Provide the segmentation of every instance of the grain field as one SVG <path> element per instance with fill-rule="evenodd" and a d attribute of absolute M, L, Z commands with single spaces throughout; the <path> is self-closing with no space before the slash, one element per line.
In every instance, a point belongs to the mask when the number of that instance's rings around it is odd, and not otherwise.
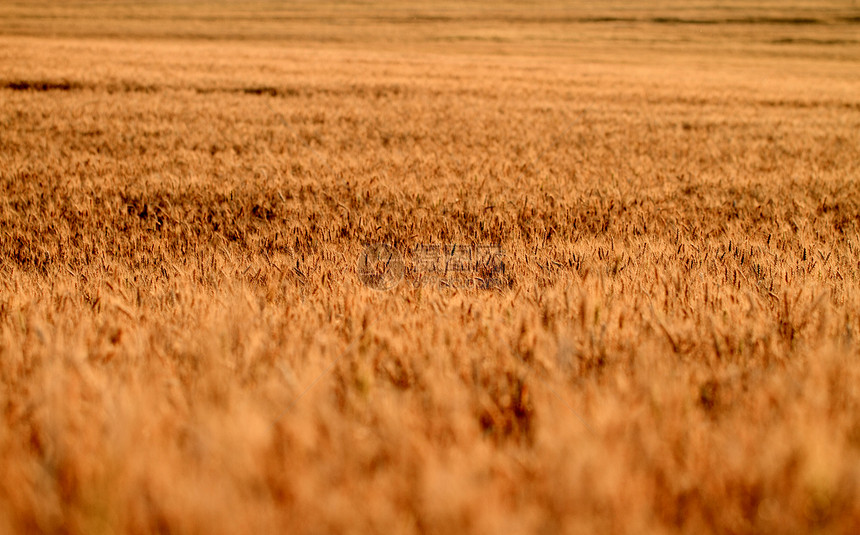
<path fill-rule="evenodd" d="M 0 533 L 858 533 L 860 519 L 860 7 L 850 1 L 681 3 L 614 0 L 596 7 L 561 3 L 372 1 L 358 3 L 190 2 L 2 2 L 0 11 Z M 457 285 L 437 269 L 454 251 L 493 251 L 482 271 L 465 266 Z"/>

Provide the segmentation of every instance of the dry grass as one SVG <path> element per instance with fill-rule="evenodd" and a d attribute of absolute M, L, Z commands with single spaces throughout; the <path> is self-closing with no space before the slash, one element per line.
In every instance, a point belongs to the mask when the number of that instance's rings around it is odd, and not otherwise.
<path fill-rule="evenodd" d="M 471 2 L 422 8 L 372 4 L 346 8 L 255 5 L 8 4 L 0 7 L 0 206 L 0 531 L 65 533 L 162 532 L 432 533 L 857 532 L 860 527 L 860 119 L 856 8 L 847 3 L 754 6 L 741 1 L 720 9 L 692 4 L 568 10 L 548 3 L 528 11 L 502 4 L 488 10 Z M 386 243 L 403 252 L 421 243 L 501 243 L 511 286 L 486 291 L 400 285 L 387 293 L 364 288 L 354 270 L 365 243 Z"/>

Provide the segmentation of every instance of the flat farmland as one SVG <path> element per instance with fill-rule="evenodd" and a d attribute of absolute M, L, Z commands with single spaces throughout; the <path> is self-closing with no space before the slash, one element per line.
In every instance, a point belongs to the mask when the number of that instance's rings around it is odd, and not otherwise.
<path fill-rule="evenodd" d="M 0 532 L 53 533 L 857 533 L 860 522 L 860 7 L 849 2 L 609 2 L 600 6 L 466 2 L 247 3 L 3 2 L 0 9 Z M 472 284 L 452 284 L 446 274 L 419 272 L 415 251 L 434 251 L 442 265 L 457 250 L 495 250 L 492 278 L 464 270 Z"/>

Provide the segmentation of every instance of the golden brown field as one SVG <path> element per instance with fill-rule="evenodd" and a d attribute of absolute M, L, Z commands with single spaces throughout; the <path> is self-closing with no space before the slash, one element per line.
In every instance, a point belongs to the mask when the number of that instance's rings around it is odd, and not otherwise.
<path fill-rule="evenodd" d="M 614 2 L 588 8 L 555 3 L 267 3 L 3 3 L 0 16 L 0 532 L 85 533 L 858 533 L 860 522 L 860 7 L 851 2 L 695 2 Z M 402 282 L 386 292 L 362 285 L 357 267 L 367 244 L 387 244 L 405 259 L 420 244 L 498 244 L 504 252 L 505 282 L 484 290 Z"/>

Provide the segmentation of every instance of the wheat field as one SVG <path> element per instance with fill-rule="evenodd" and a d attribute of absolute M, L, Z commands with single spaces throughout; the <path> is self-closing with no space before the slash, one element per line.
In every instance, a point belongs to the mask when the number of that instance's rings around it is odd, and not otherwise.
<path fill-rule="evenodd" d="M 860 7 L 849 1 L 687 3 L 614 1 L 595 7 L 559 3 L 373 2 L 356 3 L 108 2 L 2 3 L 0 15 L 0 533 L 858 533 L 860 524 Z M 452 285 L 439 278 L 417 281 L 417 247 L 495 247 L 505 272 L 493 285 Z M 361 276 L 370 249 L 381 247 L 407 266 L 379 289 Z"/>

